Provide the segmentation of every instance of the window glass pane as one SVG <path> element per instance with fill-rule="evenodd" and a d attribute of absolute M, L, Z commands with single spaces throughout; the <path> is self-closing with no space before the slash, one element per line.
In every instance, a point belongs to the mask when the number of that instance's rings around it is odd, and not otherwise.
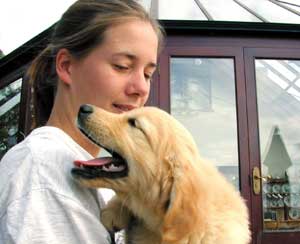
<path fill-rule="evenodd" d="M 290 4 L 299 5 L 299 0 L 277 0 L 277 1 L 289 3 Z"/>
<path fill-rule="evenodd" d="M 300 158 L 299 154 L 300 146 L 300 60 L 276 60 L 258 59 L 255 61 L 256 73 L 257 100 L 259 115 L 259 131 L 262 174 L 266 179 L 263 183 L 263 192 L 264 228 L 269 231 L 290 230 L 300 230 Z"/>
<path fill-rule="evenodd" d="M 13 0 L 6 1 L 2 0 L 4 1 L 0 1 L 0 8 L 1 12 L 0 17 L 0 48 L 6 55 L 15 49 L 31 39 L 55 23 L 59 19 L 61 15 L 75 0 L 54 0 L 48 1 L 26 0 L 27 1 Z"/>
<path fill-rule="evenodd" d="M 300 16 L 297 15 L 267 0 L 259 0 L 261 1 L 255 0 L 238 0 L 241 2 L 249 8 L 271 22 L 275 22 L 280 23 L 280 22 L 285 23 L 300 23 Z"/>
<path fill-rule="evenodd" d="M 0 160 L 5 152 L 10 148 L 17 143 L 17 139 L 19 119 L 19 107 L 21 92 L 22 79 L 19 79 L 14 82 L 0 90 Z"/>
<path fill-rule="evenodd" d="M 194 0 L 185 0 L 184 3 L 182 1 L 166 0 L 159 0 L 158 4 L 159 4 L 158 18 L 160 19 L 179 20 L 207 20 L 207 19 L 198 6 L 195 2 Z"/>
<path fill-rule="evenodd" d="M 291 1 L 285 0 L 283 1 L 278 2 L 281 4 L 282 4 L 282 5 L 294 10 L 300 13 L 300 4 L 299 0 L 297 0 L 297 4 L 295 1 Z"/>
<path fill-rule="evenodd" d="M 139 3 L 149 12 L 150 12 L 151 5 L 151 1 L 153 0 L 138 0 Z"/>
<path fill-rule="evenodd" d="M 234 64 L 233 59 L 221 58 L 177 58 L 173 57 L 171 61 L 171 114 L 181 122 L 192 134 L 198 146 L 201 156 L 213 162 L 236 187 L 239 188 L 239 163 L 237 137 L 237 125 L 236 114 L 235 91 Z"/>
<path fill-rule="evenodd" d="M 261 22 L 261 20 L 256 17 L 243 8 L 232 0 L 201 0 L 200 2 L 202 3 L 205 8 L 210 14 L 214 20 L 231 21 L 244 21 L 257 22 Z"/>

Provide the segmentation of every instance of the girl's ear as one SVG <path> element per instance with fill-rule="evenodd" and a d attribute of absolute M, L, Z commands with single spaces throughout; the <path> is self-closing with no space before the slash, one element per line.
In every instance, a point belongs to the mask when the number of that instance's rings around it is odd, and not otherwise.
<path fill-rule="evenodd" d="M 201 174 L 201 168 L 200 170 L 196 168 L 198 163 L 190 160 L 197 160 L 197 158 L 192 158 L 187 154 L 182 156 L 177 155 L 169 158 L 173 171 L 173 180 L 174 180 L 171 192 L 170 205 L 164 218 L 164 222 L 162 232 L 162 243 L 171 244 L 190 237 L 191 234 L 205 229 L 205 224 L 207 216 L 207 202 L 208 190 L 205 186 L 205 181 L 199 173 Z M 201 162 L 198 166 L 201 167 Z"/>
<path fill-rule="evenodd" d="M 69 85 L 73 82 L 72 81 L 70 74 L 70 69 L 72 62 L 73 58 L 70 53 L 67 49 L 60 49 L 57 54 L 56 57 L 56 70 L 58 77 L 64 84 Z"/>

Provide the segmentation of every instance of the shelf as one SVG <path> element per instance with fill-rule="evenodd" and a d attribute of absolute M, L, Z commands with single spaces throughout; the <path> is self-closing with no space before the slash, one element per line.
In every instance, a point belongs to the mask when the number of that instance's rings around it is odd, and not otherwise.
<path fill-rule="evenodd" d="M 264 223 L 264 228 L 270 230 L 270 229 L 274 230 L 278 230 L 295 229 L 299 229 L 300 231 L 300 219 L 298 220 L 289 220 L 281 221 L 265 220 Z"/>

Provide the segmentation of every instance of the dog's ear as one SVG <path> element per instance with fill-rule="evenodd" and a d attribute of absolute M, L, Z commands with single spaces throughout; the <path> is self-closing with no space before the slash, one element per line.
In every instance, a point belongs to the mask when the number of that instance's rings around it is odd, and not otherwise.
<path fill-rule="evenodd" d="M 205 176 L 203 172 L 201 172 L 201 161 L 199 167 L 197 166 L 198 160 L 197 155 L 194 159 L 191 155 L 183 155 L 181 151 L 181 155 L 177 154 L 172 155 L 167 158 L 173 173 L 173 184 L 170 199 L 170 204 L 165 216 L 162 232 L 162 243 L 167 244 L 175 243 L 188 237 L 197 230 L 204 230 L 207 216 L 207 210 L 206 206 L 209 188 L 208 190 L 205 186 Z M 207 179 L 208 176 L 206 176 L 207 181 L 212 179 Z"/>

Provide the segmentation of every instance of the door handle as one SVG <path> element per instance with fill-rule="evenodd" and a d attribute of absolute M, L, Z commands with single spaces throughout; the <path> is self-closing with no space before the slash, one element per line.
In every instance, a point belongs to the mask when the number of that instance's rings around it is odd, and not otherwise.
<path fill-rule="evenodd" d="M 271 179 L 271 176 L 267 175 L 269 176 L 253 176 L 257 179 L 259 179 L 265 182 Z"/>
<path fill-rule="evenodd" d="M 260 170 L 259 167 L 255 166 L 253 169 L 252 173 L 252 177 L 253 189 L 254 194 L 259 195 L 261 192 L 261 185 L 262 181 L 266 181 L 265 182 L 271 179 L 272 177 L 270 175 L 266 176 L 261 176 Z"/>
<path fill-rule="evenodd" d="M 261 180 L 262 178 L 260 173 L 260 169 L 256 166 L 255 166 L 252 171 L 252 183 L 253 191 L 255 195 L 259 195 L 261 192 Z"/>

